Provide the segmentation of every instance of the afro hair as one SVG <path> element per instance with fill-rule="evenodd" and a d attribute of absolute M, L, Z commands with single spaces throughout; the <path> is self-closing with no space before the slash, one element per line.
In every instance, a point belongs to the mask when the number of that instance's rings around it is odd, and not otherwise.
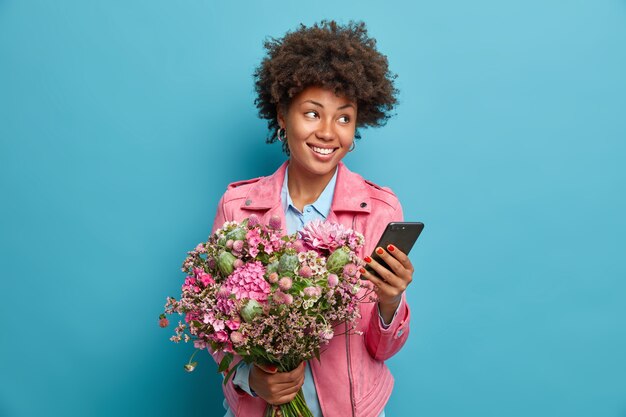
<path fill-rule="evenodd" d="M 286 33 L 283 38 L 269 38 L 264 44 L 267 54 L 254 72 L 255 86 L 257 97 L 255 101 L 260 117 L 268 120 L 268 143 L 276 142 L 278 129 L 277 114 L 278 108 L 287 109 L 292 99 L 309 86 L 316 86 L 332 90 L 336 95 L 346 97 L 357 103 L 357 127 L 377 127 L 385 124 L 397 102 L 398 91 L 393 83 L 397 76 L 389 71 L 387 57 L 376 50 L 376 40 L 368 36 L 365 22 L 351 22 L 343 26 L 333 21 L 325 20 L 308 27 L 301 24 L 297 30 Z M 282 148 L 288 153 L 285 142 Z M 360 137 L 357 130 L 356 138 Z"/>

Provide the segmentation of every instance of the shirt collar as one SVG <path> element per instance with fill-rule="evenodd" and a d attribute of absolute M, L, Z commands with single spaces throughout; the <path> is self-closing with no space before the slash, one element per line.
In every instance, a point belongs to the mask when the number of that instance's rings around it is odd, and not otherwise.
<path fill-rule="evenodd" d="M 316 211 L 326 218 L 330 211 L 334 195 L 338 169 L 337 167 L 333 176 L 316 201 L 310 204 Z M 285 214 L 290 207 L 299 211 L 294 205 L 289 193 L 288 186 L 288 167 L 287 165 L 281 191 L 281 200 Z"/>

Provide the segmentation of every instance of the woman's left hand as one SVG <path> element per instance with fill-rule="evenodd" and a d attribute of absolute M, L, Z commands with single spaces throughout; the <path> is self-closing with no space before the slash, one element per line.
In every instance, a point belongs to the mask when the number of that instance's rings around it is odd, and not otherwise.
<path fill-rule="evenodd" d="M 389 323 L 392 319 L 395 312 L 401 300 L 402 295 L 412 280 L 414 269 L 412 264 L 407 255 L 393 245 L 388 245 L 386 250 L 381 247 L 376 248 L 376 252 L 384 262 L 391 268 L 389 270 L 367 255 L 363 260 L 377 273 L 372 273 L 363 268 L 360 269 L 361 277 L 370 281 L 374 285 L 374 289 L 378 297 L 378 301 L 380 312 L 385 323 Z"/>

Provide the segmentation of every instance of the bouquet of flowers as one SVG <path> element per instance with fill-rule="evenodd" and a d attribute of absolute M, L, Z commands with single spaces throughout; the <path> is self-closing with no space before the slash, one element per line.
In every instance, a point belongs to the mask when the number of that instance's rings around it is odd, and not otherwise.
<path fill-rule="evenodd" d="M 281 372 L 294 370 L 302 361 L 320 357 L 320 349 L 333 338 L 337 325 L 348 322 L 352 330 L 359 315 L 359 304 L 360 277 L 356 252 L 364 243 L 363 235 L 339 224 L 317 221 L 309 223 L 298 233 L 287 236 L 280 236 L 281 220 L 276 216 L 271 217 L 269 225 L 262 225 L 255 214 L 241 222 L 227 222 L 206 241 L 190 251 L 182 266 L 186 276 L 179 300 L 168 296 L 164 314 L 160 315 L 160 326 L 167 326 L 166 314 L 177 313 L 184 316 L 184 323 L 180 320 L 171 339 L 175 342 L 192 340 L 197 349 L 208 348 L 223 355 L 217 371 L 225 373 L 224 385 L 242 362 L 274 366 Z M 311 416 L 301 389 L 294 400 L 278 407 L 268 405 L 265 416 Z M 184 368 L 190 372 L 196 367 L 193 356 Z M 243 359 L 231 367 L 235 354 Z"/>

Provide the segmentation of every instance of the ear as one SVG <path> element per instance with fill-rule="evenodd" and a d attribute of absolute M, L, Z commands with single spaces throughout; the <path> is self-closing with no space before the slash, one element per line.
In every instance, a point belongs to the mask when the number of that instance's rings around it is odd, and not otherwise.
<path fill-rule="evenodd" d="M 286 123 L 283 111 L 280 105 L 278 105 L 276 106 L 277 114 L 277 120 L 280 128 L 285 128 Z"/>

